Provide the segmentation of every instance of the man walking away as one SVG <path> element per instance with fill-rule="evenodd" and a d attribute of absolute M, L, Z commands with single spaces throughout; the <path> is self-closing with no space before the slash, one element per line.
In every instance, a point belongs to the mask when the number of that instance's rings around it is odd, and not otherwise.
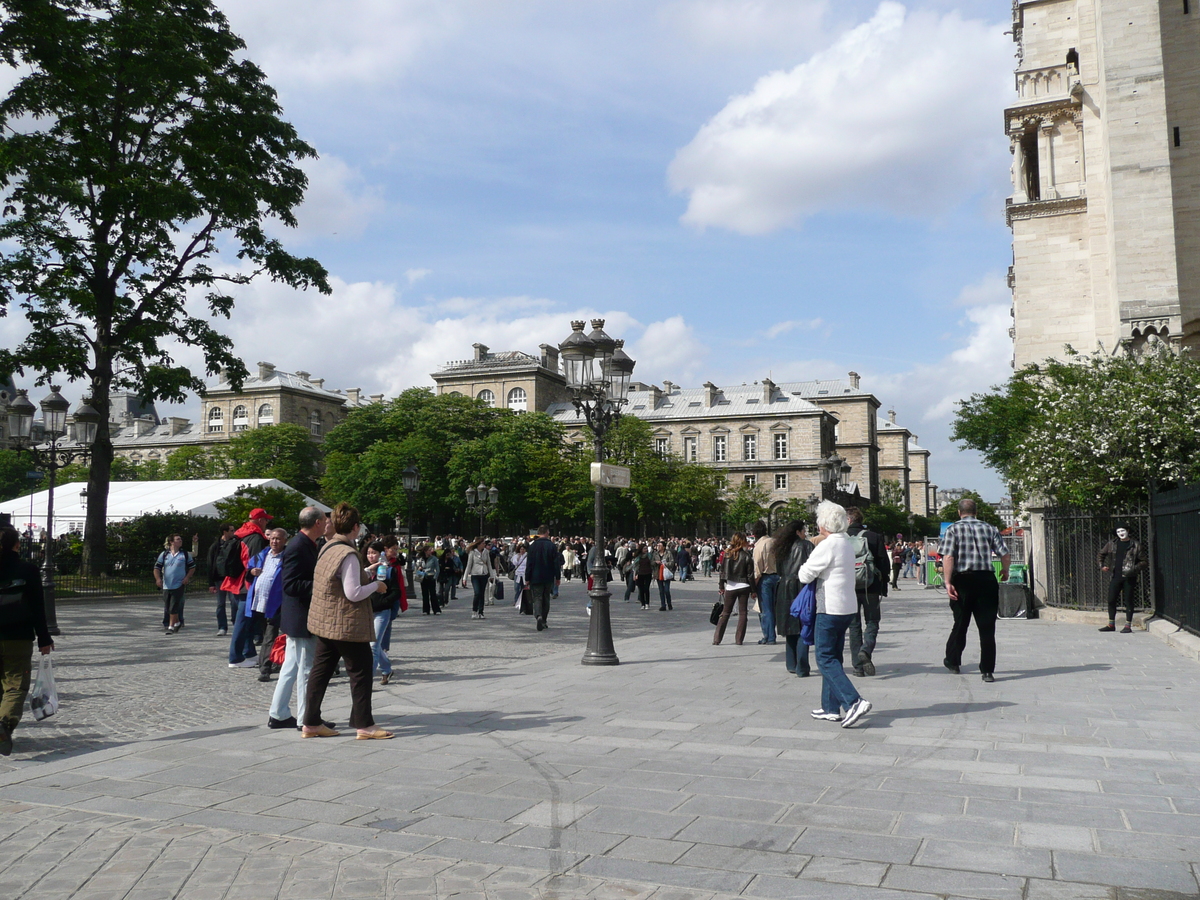
<path fill-rule="evenodd" d="M 17 550 L 20 535 L 10 526 L 4 526 L 0 531 L 0 756 L 9 756 L 13 750 L 12 736 L 22 716 L 31 681 L 32 650 L 35 643 L 42 655 L 49 654 L 55 647 L 47 628 L 42 577 L 38 566 L 20 559 Z"/>
<path fill-rule="evenodd" d="M 217 636 L 226 636 L 228 632 L 229 620 L 226 614 L 226 601 L 228 600 L 230 608 L 229 615 L 231 619 L 236 613 L 236 599 L 219 589 L 224 577 L 218 573 L 217 561 L 220 549 L 224 542 L 233 536 L 234 528 L 232 524 L 222 523 L 220 535 L 209 548 L 207 554 L 207 573 L 209 588 L 209 592 L 215 595 L 217 603 L 216 609 L 218 629 Z"/>
<path fill-rule="evenodd" d="M 168 538 L 169 548 L 160 554 L 154 565 L 154 577 L 157 585 L 164 593 L 164 616 L 168 618 L 165 628 L 166 635 L 177 633 L 182 626 L 181 622 L 184 604 L 185 587 L 192 579 L 196 570 L 195 560 L 183 547 L 183 539 L 181 534 L 173 534 Z"/>
<path fill-rule="evenodd" d="M 876 675 L 873 660 L 881 618 L 881 598 L 888 593 L 889 554 L 882 536 L 865 528 L 861 510 L 855 506 L 846 509 L 850 524 L 847 532 L 855 551 L 856 568 L 855 582 L 858 610 L 849 627 L 850 651 L 854 674 L 859 677 Z"/>
<path fill-rule="evenodd" d="M 549 526 L 541 525 L 538 529 L 537 536 L 530 546 L 527 554 L 525 583 L 529 586 L 531 603 L 536 622 L 536 627 L 539 632 L 546 628 L 551 596 L 558 567 L 558 552 L 549 536 Z"/>
<path fill-rule="evenodd" d="M 966 634 L 973 616 L 979 636 L 981 652 L 980 667 L 983 682 L 993 682 L 996 656 L 995 629 L 998 610 L 999 586 L 992 564 L 992 555 L 999 556 L 1001 561 L 1001 580 L 1007 580 L 1010 563 L 1009 551 L 996 528 L 977 519 L 975 501 L 967 498 L 958 503 L 959 520 L 948 528 L 940 545 L 943 555 L 944 577 L 954 622 L 946 647 L 945 666 L 952 673 L 959 674 L 962 654 L 966 644 Z"/>
<path fill-rule="evenodd" d="M 754 540 L 753 557 L 755 579 L 760 612 L 760 623 L 763 636 L 757 644 L 776 644 L 775 604 L 775 594 L 780 578 L 777 571 L 772 539 L 766 536 L 766 524 L 760 520 L 753 527 Z"/>
<path fill-rule="evenodd" d="M 1142 571 L 1148 567 L 1147 553 L 1141 543 L 1133 539 L 1127 527 L 1122 525 L 1115 529 L 1115 540 L 1111 540 L 1099 551 L 1098 560 L 1102 571 L 1111 573 L 1108 594 L 1109 623 L 1100 629 L 1101 632 L 1114 632 L 1118 599 L 1123 595 L 1126 621 L 1121 633 L 1132 633 L 1133 604 L 1134 590 Z"/>
<path fill-rule="evenodd" d="M 285 546 L 281 563 L 282 593 L 280 616 L 280 632 L 287 636 L 285 655 L 273 697 L 268 720 L 268 728 L 295 728 L 304 715 L 306 691 L 315 651 L 315 639 L 307 627 L 308 612 L 312 597 L 313 579 L 318 553 L 317 542 L 325 533 L 326 516 L 314 506 L 301 510 L 298 521 L 300 530 Z M 297 716 L 291 715 L 290 704 L 293 689 L 297 690 Z M 331 728 L 333 723 L 324 723 Z"/>

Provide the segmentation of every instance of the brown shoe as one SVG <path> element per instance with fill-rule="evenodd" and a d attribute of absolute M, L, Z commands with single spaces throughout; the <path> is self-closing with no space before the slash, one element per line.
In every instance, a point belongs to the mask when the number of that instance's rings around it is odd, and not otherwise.
<path fill-rule="evenodd" d="M 357 740 L 389 739 L 393 737 L 393 733 L 380 729 L 375 729 L 368 731 L 359 731 L 356 736 Z"/>
<path fill-rule="evenodd" d="M 339 732 L 322 724 L 314 727 L 305 725 L 302 731 L 302 738 L 331 737 L 339 736 Z"/>
<path fill-rule="evenodd" d="M 383 686 L 387 685 L 389 683 L 391 675 L 390 673 L 386 674 L 383 674 L 380 679 L 380 685 Z"/>

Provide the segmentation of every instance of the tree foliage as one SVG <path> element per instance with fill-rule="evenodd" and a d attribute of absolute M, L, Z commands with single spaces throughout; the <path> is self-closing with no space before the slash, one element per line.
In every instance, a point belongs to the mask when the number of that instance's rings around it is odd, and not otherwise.
<path fill-rule="evenodd" d="M 742 482 L 727 501 L 726 520 L 731 531 L 748 531 L 747 527 L 760 519 L 765 519 L 769 494 L 763 486 L 756 483 Z"/>
<path fill-rule="evenodd" d="M 273 525 L 287 529 L 293 535 L 298 527 L 298 517 L 301 510 L 307 505 L 303 495 L 296 491 L 281 487 L 257 485 L 239 488 L 233 496 L 215 504 L 222 521 L 233 523 L 239 526 L 248 520 L 250 511 L 260 507 L 274 517 Z"/>
<path fill-rule="evenodd" d="M 275 478 L 303 493 L 314 495 L 320 490 L 319 477 L 321 462 L 321 448 L 312 441 L 306 428 L 293 424 L 276 424 L 247 430 L 233 436 L 227 444 L 216 447 L 209 451 L 212 471 L 218 473 L 215 477 L 238 478 Z"/>
<path fill-rule="evenodd" d="M 967 446 L 979 450 L 1013 487 L 1014 498 L 1038 497 L 1088 508 L 1111 508 L 1145 501 L 1151 479 L 1167 485 L 1200 481 L 1200 360 L 1153 346 L 1140 355 L 1076 354 L 1023 370 L 988 395 L 977 395 L 962 405 L 956 415 L 954 437 Z"/>
<path fill-rule="evenodd" d="M 242 56 L 245 46 L 210 0 L 1 0 L 0 55 L 19 77 L 0 107 L 0 184 L 5 189 L 0 235 L 0 311 L 17 302 L 33 329 L 21 345 L 0 355 L 0 370 L 36 370 L 40 384 L 58 375 L 87 382 L 101 422 L 92 456 L 86 541 L 89 548 L 103 547 L 113 451 L 108 427 L 109 393 L 115 387 L 128 387 L 147 399 L 183 400 L 187 390 L 202 390 L 202 378 L 174 358 L 180 345 L 199 349 L 209 374 L 224 366 L 236 388 L 246 372 L 229 339 L 211 324 L 212 317 L 228 317 L 235 301 L 227 286 L 247 283 L 260 273 L 295 287 L 329 291 L 326 272 L 315 259 L 293 257 L 262 226 L 270 218 L 292 227 L 307 181 L 296 163 L 315 153 L 281 117 L 276 97 L 260 69 Z M 237 261 L 219 262 L 222 245 L 236 255 Z"/>
<path fill-rule="evenodd" d="M 976 491 L 965 491 L 960 499 L 973 499 L 976 504 L 976 518 L 1000 529 L 1006 527 L 998 514 L 994 506 L 983 499 Z M 939 512 L 939 516 L 942 521 L 955 522 L 959 519 L 958 506 L 958 500 L 945 505 Z"/>

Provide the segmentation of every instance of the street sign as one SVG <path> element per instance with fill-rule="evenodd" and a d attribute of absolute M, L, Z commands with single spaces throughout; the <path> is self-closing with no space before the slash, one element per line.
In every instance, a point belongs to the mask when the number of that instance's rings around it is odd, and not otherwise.
<path fill-rule="evenodd" d="M 628 467 L 599 463 L 591 463 L 590 480 L 592 484 L 608 488 L 629 488 L 631 483 L 630 469 Z"/>
<path fill-rule="evenodd" d="M 44 473 L 37 471 L 27 471 L 26 475 L 25 477 L 29 480 L 42 480 L 44 477 Z"/>

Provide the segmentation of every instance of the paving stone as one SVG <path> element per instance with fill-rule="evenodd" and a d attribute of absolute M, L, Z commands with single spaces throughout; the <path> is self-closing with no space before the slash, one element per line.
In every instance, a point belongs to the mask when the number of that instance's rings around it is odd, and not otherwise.
<path fill-rule="evenodd" d="M 1054 851 L 1055 878 L 1068 881 L 1090 882 L 1123 887 L 1173 891 L 1184 894 L 1195 894 L 1200 892 L 1200 885 L 1191 867 L 1184 863 L 1156 860 L 1124 860 L 1102 857 L 1095 854 L 1083 854 L 1066 851 Z"/>
<path fill-rule="evenodd" d="M 925 840 L 914 864 L 918 865 L 998 874 L 1048 878 L 1052 872 L 1050 853 L 1044 850 L 1000 846 L 939 839 Z"/>
<path fill-rule="evenodd" d="M 984 900 L 1023 900 L 1026 879 L 1018 876 L 1008 876 L 958 870 L 892 865 L 881 883 L 883 887 L 914 891 L 919 891 L 962 897 L 980 898 Z"/>
<path fill-rule="evenodd" d="M 831 881 L 840 883 L 870 886 L 879 886 L 889 866 L 886 864 L 861 860 L 819 856 L 812 858 L 802 871 L 801 875 L 804 881 Z"/>
<path fill-rule="evenodd" d="M 921 840 L 808 828 L 792 847 L 793 852 L 809 854 L 815 856 L 833 856 L 881 862 L 910 863 L 921 845 Z"/>

